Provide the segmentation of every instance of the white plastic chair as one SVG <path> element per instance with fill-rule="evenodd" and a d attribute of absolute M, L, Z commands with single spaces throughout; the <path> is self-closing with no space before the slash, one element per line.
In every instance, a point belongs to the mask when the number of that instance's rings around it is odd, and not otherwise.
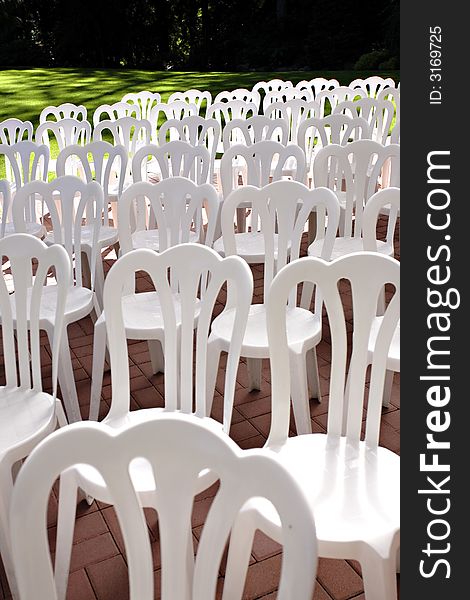
<path fill-rule="evenodd" d="M 149 144 L 139 149 L 133 158 L 131 167 L 134 183 L 147 179 L 153 182 L 171 177 L 178 176 L 186 177 L 198 184 L 206 183 L 209 177 L 210 161 L 209 151 L 203 146 L 193 146 L 187 142 L 175 140 L 160 146 Z"/>
<path fill-rule="evenodd" d="M 246 119 L 256 115 L 258 111 L 256 104 L 252 102 L 245 102 L 241 100 L 234 100 L 230 101 L 213 103 L 208 109 L 206 113 L 206 118 L 215 118 L 221 127 L 222 134 L 227 123 L 235 119 Z M 222 153 L 224 150 L 222 141 L 220 138 L 218 143 L 217 152 Z"/>
<path fill-rule="evenodd" d="M 224 152 L 233 145 L 238 144 L 251 145 L 260 141 L 269 140 L 277 141 L 284 145 L 287 145 L 289 136 L 289 124 L 283 119 L 269 118 L 263 115 L 256 115 L 245 119 L 234 119 L 230 121 L 225 125 L 222 138 Z"/>
<path fill-rule="evenodd" d="M 0 155 L 4 155 L 6 171 L 6 176 L 10 183 L 13 195 L 20 187 L 33 180 L 45 179 L 47 175 L 49 160 L 49 150 L 47 146 L 43 144 L 37 144 L 32 141 L 23 140 L 11 145 L 5 144 L 0 144 Z"/>
<path fill-rule="evenodd" d="M 293 86 L 292 81 L 285 81 L 277 78 L 267 81 L 259 81 L 253 86 L 252 90 L 265 95 L 273 91 L 277 91 L 285 89 Z"/>
<path fill-rule="evenodd" d="M 374 98 L 378 96 L 383 89 L 392 88 L 396 88 L 396 82 L 391 78 L 385 78 L 378 76 L 371 76 L 365 79 L 358 78 L 353 80 L 348 86 L 352 89 L 362 89 L 369 97 Z"/>
<path fill-rule="evenodd" d="M 335 191 L 341 206 L 340 235 L 333 251 L 333 259 L 346 253 L 362 250 L 362 211 L 367 201 L 377 190 L 381 181 L 381 174 L 386 164 L 392 162 L 392 186 L 399 187 L 399 175 L 398 171 L 400 152 L 400 146 L 393 144 L 384 146 L 372 140 L 365 139 L 352 142 L 344 146 L 331 144 L 321 149 L 316 153 L 313 165 L 313 181 L 315 186 L 325 186 Z M 309 248 L 309 255 L 317 256 L 318 244 L 314 242 Z"/>
<path fill-rule="evenodd" d="M 310 80 L 303 80 L 297 83 L 295 87 L 300 90 L 304 89 L 308 89 L 312 92 L 314 100 L 320 91 L 333 89 L 340 86 L 339 81 L 333 78 L 331 79 L 321 78 L 323 77 L 318 77 Z"/>
<path fill-rule="evenodd" d="M 158 515 L 162 561 L 161 596 L 162 600 L 207 600 L 215 598 L 220 564 L 230 531 L 239 509 L 245 502 L 254 497 L 266 498 L 279 514 L 284 538 L 284 550 L 278 600 L 310 600 L 313 593 L 317 562 L 317 550 L 314 517 L 303 494 L 289 473 L 271 452 L 258 449 L 243 451 L 228 437 L 202 419 L 182 414 L 162 414 L 123 428 L 118 433 L 109 427 L 94 423 L 75 424 L 53 435 L 33 453 L 22 470 L 15 486 L 11 514 L 11 527 L 13 534 L 13 554 L 17 563 L 19 587 L 22 600 L 63 598 L 63 591 L 54 581 L 45 524 L 47 500 L 54 480 L 68 469 L 85 464 L 97 472 L 112 496 L 125 546 L 131 600 L 153 600 L 155 575 L 148 529 L 137 486 L 128 476 L 137 461 L 146 464 L 150 479 L 157 482 L 157 492 L 149 502 Z M 216 473 L 221 484 L 203 526 L 195 558 L 191 530 L 191 515 L 199 473 L 208 469 Z"/>
<path fill-rule="evenodd" d="M 360 98 L 367 97 L 367 93 L 363 89 L 359 88 L 353 90 L 349 87 L 344 86 L 340 86 L 329 90 L 326 89 L 319 92 L 315 98 L 315 101 L 320 104 L 321 109 L 320 112 L 319 117 L 323 117 L 332 114 L 338 103 L 350 100 L 354 100 L 359 97 Z"/>
<path fill-rule="evenodd" d="M 124 146 L 130 158 L 132 158 L 137 150 L 141 145 L 150 143 L 151 135 L 151 127 L 150 122 L 144 119 L 136 119 L 132 117 L 122 117 L 114 121 L 108 120 L 101 121 L 94 127 L 93 134 L 93 141 L 103 141 L 103 133 L 109 131 L 113 138 L 114 145 L 120 145 Z"/>
<path fill-rule="evenodd" d="M 135 249 L 144 248 L 162 252 L 172 246 L 189 242 L 212 245 L 218 213 L 218 199 L 214 188 L 208 184 L 198 186 L 189 180 L 179 177 L 173 177 L 154 184 L 140 182 L 132 185 L 122 195 L 119 205 L 119 236 L 122 256 Z M 130 303 L 126 312 L 126 323 L 140 322 L 139 326 L 129 326 L 130 337 L 138 335 L 138 339 L 148 340 L 153 369 L 155 373 L 163 370 L 163 355 L 160 347 L 163 334 L 161 328 L 161 318 L 147 314 L 147 322 L 141 321 Z M 90 399 L 90 420 L 96 420 L 98 416 L 106 347 L 105 316 L 102 313 L 95 326 L 92 379 Z M 148 310 L 155 301 L 155 294 L 139 295 L 137 297 L 137 310 Z M 205 232 L 202 227 L 202 207 L 208 207 L 209 217 Z"/>
<path fill-rule="evenodd" d="M 13 470 L 31 451 L 38 442 L 54 430 L 58 422 L 62 425 L 67 424 L 60 400 L 56 400 L 58 355 L 61 335 L 65 302 L 70 279 L 70 264 L 65 250 L 59 247 L 49 248 L 41 241 L 27 234 L 16 234 L 0 241 L 0 260 L 8 259 L 14 293 L 8 287 L 4 277 L 0 277 L 0 319 L 3 353 L 3 362 L 6 385 L 0 387 L 0 551 L 11 592 L 17 593 L 9 532 L 8 516 L 14 479 Z M 52 395 L 42 391 L 39 333 L 45 318 L 56 325 L 51 341 L 52 357 Z M 56 300 L 54 310 L 46 317 L 40 315 L 41 299 L 45 290 L 44 283 L 50 268 L 54 267 Z M 36 264 L 34 281 L 32 276 L 33 270 L 33 260 Z"/>
<path fill-rule="evenodd" d="M 205 113 L 208 107 L 212 104 L 212 94 L 208 91 L 203 91 L 196 89 L 191 89 L 184 92 L 175 92 L 170 95 L 168 99 L 168 103 L 171 103 L 175 101 L 183 101 L 187 103 L 196 105 L 197 109 L 197 115 L 202 116 L 201 111 L 203 102 L 205 102 Z"/>
<path fill-rule="evenodd" d="M 35 135 L 36 144 L 45 144 L 50 146 L 50 133 L 54 136 L 60 152 L 64 147 L 75 144 L 85 145 L 89 143 L 91 138 L 91 125 L 88 121 L 73 119 L 64 119 L 57 121 L 45 121 L 37 127 Z"/>
<path fill-rule="evenodd" d="M 248 314 L 253 282 L 250 270 L 246 263 L 238 257 L 221 258 L 212 250 L 200 244 L 180 244 L 158 254 L 150 249 L 139 249 L 124 255 L 112 266 L 105 281 L 104 300 L 104 312 L 111 367 L 112 391 L 111 407 L 103 422 L 117 433 L 129 425 L 145 421 L 162 412 L 180 412 L 208 418 L 210 411 L 206 396 L 207 347 L 211 339 L 209 332 L 213 309 L 222 286 L 228 282 L 226 310 L 235 309 L 237 314 L 227 361 L 224 389 L 224 412 L 222 424 L 212 421 L 217 430 L 229 431 L 241 344 Z M 164 343 L 164 407 L 130 411 L 130 389 L 127 344 L 126 339 L 149 335 L 150 323 L 153 327 L 153 337 Z M 81 465 L 69 475 L 66 485 L 61 481 L 58 523 L 56 581 L 63 582 L 60 587 L 65 591 L 73 529 L 73 518 L 75 514 L 77 486 L 92 497 L 113 504 L 113 494 L 96 470 Z M 156 499 L 155 484 L 159 485 L 144 461 L 133 461 L 130 473 L 142 506 L 153 506 Z M 145 271 L 150 277 L 156 291 L 144 293 L 129 293 L 128 287 L 138 271 Z M 191 494 L 196 494 L 205 489 L 217 479 L 217 474 L 203 472 L 198 481 L 191 481 Z"/>
<path fill-rule="evenodd" d="M 58 121 L 45 121 L 37 127 L 35 135 L 36 144 L 44 144 L 48 146 L 50 158 L 49 163 L 49 171 L 56 171 L 56 159 L 52 159 L 51 144 L 51 139 L 54 139 L 57 145 L 59 154 L 65 147 L 72 145 L 85 145 L 89 143 L 92 135 L 92 128 L 90 123 L 85 120 L 67 119 L 63 119 Z"/>
<path fill-rule="evenodd" d="M 161 96 L 159 93 L 146 91 L 142 91 L 138 92 L 133 92 L 125 94 L 121 100 L 121 102 L 125 102 L 130 104 L 139 106 L 140 110 L 141 118 L 149 120 L 151 110 L 155 104 L 159 104 L 161 101 Z"/>
<path fill-rule="evenodd" d="M 386 209 L 388 216 L 386 243 L 393 247 L 393 243 L 396 224 L 400 208 L 400 189 L 390 187 L 374 194 L 368 201 L 364 210 L 363 219 L 363 238 L 364 250 L 368 251 L 377 252 L 376 224 L 380 214 Z M 388 407 L 390 403 L 394 373 L 400 371 L 400 323 L 399 321 L 387 357 L 387 367 L 383 397 L 383 406 Z M 379 314 L 372 323 L 371 334 L 369 340 L 368 357 L 371 365 L 373 361 L 373 355 L 378 332 L 382 321 L 385 304 L 382 297 L 379 303 Z M 388 254 L 393 256 L 393 252 Z"/>
<path fill-rule="evenodd" d="M 68 119 L 87 120 L 87 110 L 85 106 L 71 103 L 64 103 L 57 106 L 48 106 L 43 109 L 40 114 L 39 119 L 40 124 L 49 120 L 54 120 L 58 121 L 64 119 Z"/>
<path fill-rule="evenodd" d="M 198 115 L 198 108 L 196 104 L 192 103 L 188 103 L 182 100 L 176 100 L 166 103 L 161 103 L 154 105 L 150 113 L 149 121 L 151 125 L 151 139 L 152 143 L 157 143 L 158 130 L 161 123 L 167 120 L 174 119 L 182 119 L 189 116 Z"/>
<path fill-rule="evenodd" d="M 297 140 L 297 144 L 304 150 L 306 157 L 308 178 L 313 181 L 313 164 L 316 153 L 322 148 L 332 143 L 334 144 L 345 145 L 351 141 L 362 139 L 370 139 L 371 135 L 370 126 L 366 120 L 359 117 L 353 118 L 344 114 L 333 114 L 322 118 L 308 118 L 301 122 L 298 129 Z"/>
<path fill-rule="evenodd" d="M 239 101 L 245 102 L 252 103 L 256 105 L 257 109 L 256 113 L 258 114 L 261 102 L 261 97 L 259 92 L 255 90 L 250 90 L 243 88 L 239 88 L 234 90 L 228 91 L 223 91 L 217 94 L 214 99 L 213 103 Z"/>
<path fill-rule="evenodd" d="M 104 104 L 99 106 L 93 113 L 93 126 L 95 127 L 103 120 L 109 120 L 114 121 L 126 117 L 131 117 L 138 120 L 142 119 L 141 109 L 139 104 L 131 104 L 126 101 L 120 101 L 112 104 Z"/>
<path fill-rule="evenodd" d="M 320 113 L 320 105 L 313 101 L 308 101 L 298 98 L 280 102 L 274 102 L 267 106 L 264 112 L 267 117 L 277 119 L 281 118 L 288 124 L 289 130 L 289 134 L 288 143 L 297 143 L 298 130 L 302 122 L 309 118 L 318 117 Z"/>
<path fill-rule="evenodd" d="M 378 444 L 384 378 L 388 350 L 399 316 L 400 267 L 396 260 L 376 253 L 361 253 L 326 263 L 316 258 L 305 258 L 287 265 L 273 281 L 267 303 L 267 323 L 271 361 L 272 407 L 271 427 L 266 447 L 275 450 L 304 491 L 315 514 L 319 557 L 356 560 L 361 564 L 365 595 L 368 600 L 397 600 L 396 565 L 400 534 L 400 457 Z M 286 333 L 286 303 L 295 287 L 304 280 L 314 284 L 322 297 L 331 329 L 332 352 L 327 433 L 289 437 L 291 374 L 289 370 L 289 348 Z M 255 499 L 244 506 L 231 536 L 225 584 L 229 591 L 222 596 L 224 600 L 239 600 L 250 555 L 247 549 L 257 528 L 282 544 L 283 535 L 278 518 L 266 501 Z M 369 331 L 375 318 L 378 294 L 386 283 L 392 284 L 396 291 L 386 311 L 377 340 L 369 388 L 366 421 L 363 417 Z M 340 279 L 351 280 L 354 327 L 352 354 L 349 370 L 351 382 L 347 414 L 344 414 L 346 368 L 348 352 L 347 327 L 338 287 Z M 365 424 L 365 436 L 361 441 L 361 431 Z"/>
<path fill-rule="evenodd" d="M 242 177 L 243 185 L 264 186 L 271 182 L 281 180 L 287 168 L 292 178 L 297 181 L 304 182 L 306 169 L 305 156 L 302 149 L 295 145 L 284 146 L 277 142 L 270 140 L 265 140 L 251 145 L 252 146 L 235 145 L 229 148 L 222 156 L 220 168 L 220 176 L 223 201 L 235 189 L 239 186 L 239 178 Z M 245 206 L 240 205 L 237 214 L 237 228 L 239 233 L 246 230 L 246 210 L 250 205 Z M 223 251 L 223 246 L 218 240 L 214 247 L 219 251 Z"/>
<path fill-rule="evenodd" d="M 294 100 L 301 100 L 308 103 L 314 101 L 314 95 L 310 89 L 299 89 L 295 87 L 290 87 L 282 90 L 267 92 L 263 99 L 263 113 L 267 116 L 267 110 L 272 104 L 285 103 Z"/>
<path fill-rule="evenodd" d="M 264 263 L 264 298 L 266 302 L 274 275 L 288 262 L 296 260 L 300 254 L 301 237 L 312 209 L 318 210 L 317 235 L 323 242 L 323 256 L 329 260 L 334 243 L 339 216 L 338 200 L 330 190 L 324 189 L 309 190 L 304 184 L 291 181 L 278 181 L 259 189 L 252 186 L 245 186 L 234 191 L 223 203 L 221 217 L 223 245 L 226 256 L 239 255 L 250 263 Z M 315 347 L 322 337 L 321 313 L 318 306 L 313 314 L 309 309 L 312 296 L 303 298 L 299 306 L 295 294 L 290 298 L 286 311 L 288 321 L 290 356 L 292 375 L 292 403 L 298 435 L 312 431 L 308 399 L 313 397 L 321 401 L 321 397 Z M 249 379 L 248 390 L 261 389 L 261 359 L 270 357 L 266 326 L 266 304 L 255 304 L 251 307 L 241 353 L 247 360 Z M 218 355 L 229 347 L 233 318 L 230 311 L 215 318 L 212 327 L 212 334 L 215 339 L 213 352 Z M 252 204 L 254 213 L 259 216 L 259 226 L 251 233 L 235 234 L 233 228 L 233 217 L 238 206 L 247 202 Z M 215 383 L 216 370 L 212 370 L 211 384 L 208 388 L 209 397 Z M 328 225 L 325 232 L 325 211 L 328 217 Z"/>
<path fill-rule="evenodd" d="M 194 146 L 203 146 L 209 151 L 210 157 L 210 162 L 208 180 L 212 183 L 215 167 L 216 151 L 221 135 L 220 125 L 216 119 L 206 118 L 196 115 L 192 115 L 181 119 L 170 119 L 166 121 L 160 126 L 157 137 L 159 146 L 163 146 L 167 141 L 178 140 L 184 141 Z"/>
<path fill-rule="evenodd" d="M 363 118 L 369 123 L 371 134 L 370 138 L 384 145 L 387 140 L 395 111 L 394 105 L 389 100 L 380 100 L 368 97 L 359 99 L 355 101 L 346 101 L 338 103 L 332 114 L 348 114 L 354 118 L 358 116 Z"/>
<path fill-rule="evenodd" d="M 35 194 L 41 197 L 49 211 L 53 228 L 46 238 L 46 242 L 52 245 L 59 244 L 65 247 L 72 266 L 72 273 L 70 278 L 64 317 L 64 324 L 59 356 L 59 381 L 69 423 L 81 419 L 68 341 L 67 329 L 68 325 L 81 319 L 90 314 L 95 307 L 94 298 L 94 278 L 98 244 L 97 244 L 103 206 L 103 193 L 101 187 L 97 182 L 85 183 L 75 176 L 65 176 L 56 179 L 49 183 L 34 181 L 18 190 L 13 205 L 13 221 L 17 232 L 25 232 L 24 211 L 31 195 Z M 52 319 L 55 309 L 55 288 L 48 285 L 43 295 L 40 315 L 44 320 L 44 327 L 51 343 L 54 336 L 55 325 Z M 82 284 L 83 272 L 81 254 L 91 248 L 88 260 L 91 276 L 91 290 Z M 57 205 L 58 198 L 60 202 L 60 212 Z M 86 225 L 82 225 L 82 220 L 86 220 Z M 87 247 L 82 243 L 86 241 Z"/>
<path fill-rule="evenodd" d="M 0 143 L 2 144 L 11 145 L 16 143 L 25 139 L 28 141 L 33 141 L 33 124 L 29 121 L 24 121 L 14 118 L 10 118 L 0 122 Z"/>
<path fill-rule="evenodd" d="M 119 218 L 119 236 L 121 251 L 124 254 L 135 248 L 149 248 L 160 252 L 174 245 L 187 242 L 204 243 L 210 247 L 213 243 L 219 205 L 217 193 L 213 186 L 207 183 L 199 185 L 184 177 L 174 176 L 156 183 L 140 182 L 131 185 L 122 195 L 118 206 Z M 206 228 L 203 228 L 203 208 L 206 208 L 208 218 Z"/>
<path fill-rule="evenodd" d="M 117 216 L 117 204 L 124 188 L 128 159 L 126 149 L 121 145 L 113 145 L 104 141 L 90 143 L 85 146 L 72 145 L 62 150 L 58 157 L 56 167 L 58 178 L 69 173 L 68 164 L 73 163 L 72 173 L 88 183 L 96 181 L 100 184 L 103 190 L 103 197 L 104 201 L 101 225 L 99 230 L 95 285 L 95 289 L 99 306 L 102 306 L 102 285 L 104 281 L 103 263 L 101 257 L 102 250 L 118 243 Z M 91 259 L 91 249 L 85 239 L 82 244 L 86 247 L 86 253 Z M 109 218 L 109 204 L 110 202 L 113 219 L 112 227 Z"/>

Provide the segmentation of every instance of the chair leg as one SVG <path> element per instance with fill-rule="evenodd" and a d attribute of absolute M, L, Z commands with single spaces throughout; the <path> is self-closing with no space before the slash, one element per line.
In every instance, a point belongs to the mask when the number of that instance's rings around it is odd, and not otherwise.
<path fill-rule="evenodd" d="M 237 233 L 242 233 L 246 231 L 246 209 L 244 208 L 238 208 L 236 209 L 237 217 Z"/>
<path fill-rule="evenodd" d="M 233 525 L 230 537 L 222 599 L 223 600 L 241 600 L 245 584 L 246 576 L 249 564 L 254 537 L 256 530 L 255 520 L 251 511 L 247 511 L 242 509 Z"/>
<path fill-rule="evenodd" d="M 164 373 L 164 368 L 165 364 L 164 357 L 164 352 L 162 344 L 160 340 L 152 339 L 148 341 L 148 345 L 150 356 L 153 374 Z"/>
<path fill-rule="evenodd" d="M 65 471 L 60 478 L 56 541 L 55 568 L 54 576 L 58 600 L 65 600 L 68 580 L 72 548 L 76 514 L 77 494 L 77 487 L 74 475 L 72 471 Z"/>
<path fill-rule="evenodd" d="M 306 353 L 307 374 L 308 392 L 308 397 L 316 399 L 320 404 L 322 401 L 320 383 L 317 354 L 316 353 L 316 348 L 314 347 Z"/>
<path fill-rule="evenodd" d="M 248 391 L 259 390 L 261 389 L 262 369 L 262 359 L 256 358 L 247 358 L 248 380 Z"/>
<path fill-rule="evenodd" d="M 397 600 L 396 558 L 395 553 L 392 553 L 392 557 L 388 559 L 384 559 L 372 551 L 367 554 L 364 561 L 361 561 L 361 565 L 364 587 L 365 597 L 369 600 Z"/>
<path fill-rule="evenodd" d="M 299 354 L 291 352 L 290 357 L 291 389 L 292 405 L 297 433 L 299 435 L 301 434 L 312 433 L 310 414 L 307 374 L 307 363 L 305 354 Z"/>
<path fill-rule="evenodd" d="M 90 397 L 89 420 L 98 420 L 101 397 L 101 392 L 105 361 L 106 345 L 107 336 L 106 335 L 106 323 L 104 319 L 100 319 L 95 323 L 94 333 L 93 352 L 92 375 L 92 379 Z"/>
<path fill-rule="evenodd" d="M 59 382 L 68 422 L 71 423 L 81 420 L 81 416 L 79 406 L 69 346 L 67 331 L 67 326 L 64 326 L 59 352 Z M 49 343 L 52 344 L 52 337 L 49 335 Z"/>
<path fill-rule="evenodd" d="M 220 359 L 220 349 L 218 344 L 214 341 L 209 340 L 207 347 L 206 381 L 206 407 L 205 416 L 210 416 L 215 392 L 218 370 Z"/>
<path fill-rule="evenodd" d="M 388 407 L 390 405 L 390 401 L 393 383 L 394 371 L 387 370 L 386 373 L 385 378 L 383 395 L 382 404 L 384 407 Z"/>
<path fill-rule="evenodd" d="M 6 462 L 0 467 L 0 553 L 3 563 L 7 579 L 13 598 L 18 598 L 18 593 L 13 561 L 11 553 L 10 537 L 9 532 L 9 513 L 11 496 L 13 485 L 13 481 L 11 469 L 11 465 Z"/>

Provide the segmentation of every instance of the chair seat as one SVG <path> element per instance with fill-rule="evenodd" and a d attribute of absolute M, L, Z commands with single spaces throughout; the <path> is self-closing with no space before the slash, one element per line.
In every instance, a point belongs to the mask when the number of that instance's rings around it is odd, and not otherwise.
<path fill-rule="evenodd" d="M 45 228 L 42 224 L 33 222 L 26 222 L 26 233 L 27 233 L 41 239 L 45 236 L 46 232 Z M 16 233 L 13 222 L 10 222 L 5 224 L 5 236 L 11 235 Z"/>
<path fill-rule="evenodd" d="M 40 439 L 55 428 L 56 421 L 55 412 L 55 402 L 52 396 L 47 393 L 34 391 L 30 389 L 0 387 L 0 457 L 6 450 L 11 451 L 15 446 L 21 446 L 22 450 L 21 458 L 25 456 L 30 452 L 24 449 L 24 444 L 31 443 L 33 447 L 36 439 Z"/>
<path fill-rule="evenodd" d="M 398 325 L 394 333 L 387 358 L 387 370 L 396 372 L 400 372 L 400 322 Z M 368 346 L 369 362 L 372 362 L 372 358 L 379 329 L 382 323 L 383 317 L 377 316 L 372 323 Z"/>
<path fill-rule="evenodd" d="M 65 322 L 66 324 L 80 319 L 88 315 L 92 309 L 93 305 L 93 292 L 88 288 L 79 286 L 69 288 L 66 299 L 65 314 Z M 40 319 L 53 322 L 56 309 L 56 285 L 50 285 L 44 287 L 42 294 L 40 313 Z M 13 293 L 11 297 L 12 316 L 16 320 L 16 306 L 13 300 Z M 28 290 L 28 304 L 30 301 L 31 287 Z"/>
<path fill-rule="evenodd" d="M 294 351 L 300 353 L 306 348 L 313 348 L 321 340 L 321 320 L 310 311 L 298 307 L 287 309 L 287 334 L 289 347 Z M 254 304 L 250 308 L 246 329 L 242 347 L 241 355 L 251 358 L 267 358 L 269 354 L 269 349 L 266 322 L 266 310 L 264 304 Z M 213 321 L 211 332 L 225 344 L 229 345 L 233 328 L 234 310 L 230 309 L 221 314 Z"/>
<path fill-rule="evenodd" d="M 355 238 L 337 237 L 335 240 L 331 258 L 333 260 L 355 252 L 359 252 L 364 250 L 363 242 L 363 238 Z M 321 253 L 323 248 L 323 240 L 316 240 L 308 248 L 308 256 L 321 257 Z M 378 240 L 377 243 L 377 251 L 388 256 L 393 256 L 395 250 L 390 245 L 382 241 Z"/>
<path fill-rule="evenodd" d="M 137 231 L 132 234 L 132 244 L 134 249 L 139 248 L 148 248 L 159 252 L 160 245 L 159 238 L 159 229 L 150 229 L 146 230 Z M 200 242 L 198 233 L 192 230 L 189 234 L 188 242 L 192 243 L 196 243 Z M 167 246 L 171 243 L 170 231 L 168 229 L 167 234 Z"/>
<path fill-rule="evenodd" d="M 126 336 L 131 339 L 150 339 L 154 336 L 149 337 L 149 333 L 159 329 L 163 330 L 163 321 L 159 295 L 155 292 L 143 292 L 145 293 L 129 294 L 122 297 L 122 305 L 124 324 L 126 331 Z M 175 302 L 175 316 L 177 326 L 181 321 L 181 306 L 178 296 Z M 200 310 L 198 301 L 196 308 L 196 314 L 198 315 Z M 103 312 L 96 324 L 105 318 Z"/>
<path fill-rule="evenodd" d="M 130 467 L 130 476 L 144 506 L 149 505 L 155 499 L 151 496 L 146 500 L 146 494 L 153 494 L 156 487 L 152 470 L 147 461 L 143 459 L 134 459 Z M 87 465 L 81 465 L 75 469 L 78 485 L 91 496 L 104 502 L 112 503 L 107 486 L 97 470 Z M 123 417 L 113 418 L 104 418 L 103 423 L 112 428 L 121 431 L 127 426 L 146 421 L 162 413 L 165 409 L 156 407 L 127 412 Z M 200 473 L 195 495 L 203 491 L 215 483 L 218 478 L 217 474 L 205 469 Z M 208 428 L 221 432 L 222 424 L 211 418 L 207 417 L 202 419 Z"/>
<path fill-rule="evenodd" d="M 265 251 L 264 236 L 262 232 L 247 232 L 235 234 L 235 238 L 237 251 L 237 255 L 242 257 L 250 264 L 256 264 L 263 263 L 265 259 Z M 225 256 L 224 244 L 222 236 L 214 242 L 214 250 L 222 256 Z M 278 235 L 274 233 L 274 253 L 277 257 Z"/>
<path fill-rule="evenodd" d="M 101 248 L 113 245 L 118 241 L 118 229 L 110 226 L 101 226 L 98 239 L 98 244 Z M 92 228 L 86 225 L 82 227 L 81 236 L 81 243 L 84 245 L 91 245 L 92 233 Z M 46 244 L 51 245 L 54 243 L 54 234 L 51 230 L 44 239 Z"/>
<path fill-rule="evenodd" d="M 358 540 L 364 540 L 373 547 L 383 556 L 390 546 L 390 542 L 400 529 L 400 457 L 382 446 L 370 451 L 362 441 L 357 449 L 346 443 L 346 437 L 334 438 L 325 434 L 311 434 L 291 437 L 279 448 L 275 449 L 277 455 L 303 489 L 315 515 L 316 532 L 319 544 L 319 555 L 328 558 L 357 558 Z M 277 515 L 270 504 L 256 498 L 250 502 L 250 508 L 258 510 L 263 522 L 261 530 L 279 540 L 280 523 Z M 350 542 L 351 550 L 347 547 Z"/>

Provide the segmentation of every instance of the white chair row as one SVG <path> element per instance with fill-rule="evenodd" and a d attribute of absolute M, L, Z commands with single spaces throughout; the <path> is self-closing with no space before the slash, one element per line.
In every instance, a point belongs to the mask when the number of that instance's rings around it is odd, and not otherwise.
<path fill-rule="evenodd" d="M 386 357 L 399 318 L 399 265 L 396 260 L 373 253 L 361 253 L 328 263 L 316 258 L 295 260 L 281 269 L 273 280 L 266 302 L 266 323 L 272 369 L 272 423 L 267 445 L 289 466 L 289 478 L 269 459 L 256 459 L 266 471 L 260 476 L 237 471 L 228 488 L 231 500 L 226 500 L 224 481 L 226 463 L 232 465 L 241 452 L 225 441 L 220 426 L 205 418 L 210 414 L 205 392 L 211 307 L 223 282 L 229 279 L 237 296 L 237 304 L 228 304 L 228 310 L 238 310 L 241 322 L 234 324 L 231 351 L 237 363 L 248 307 L 241 290 L 253 281 L 245 263 L 238 257 L 221 258 L 213 251 L 201 246 L 181 245 L 159 254 L 143 249 L 126 254 L 112 267 L 105 284 L 105 306 L 112 367 L 112 405 L 104 425 L 78 424 L 57 433 L 43 443 L 21 470 L 11 503 L 11 539 L 8 523 L 1 552 L 11 552 L 17 567 L 18 585 L 27 598 L 37 597 L 38 592 L 64 599 L 70 558 L 77 485 L 94 497 L 116 504 L 126 543 L 134 598 L 153 597 L 153 576 L 141 507 L 150 506 L 159 512 L 161 544 L 175 544 L 165 567 L 163 590 L 187 589 L 208 582 L 212 594 L 223 548 L 236 513 L 243 507 L 232 529 L 223 596 L 227 600 L 241 596 L 253 536 L 257 527 L 283 544 L 286 553 L 283 573 L 290 572 L 293 543 L 304 544 L 299 581 L 289 581 L 298 598 L 311 597 L 315 570 L 316 536 L 319 556 L 359 560 L 362 569 L 366 597 L 396 600 L 396 557 L 399 544 L 399 457 L 377 444 Z M 329 392 L 328 433 L 289 437 L 291 382 L 288 302 L 303 281 L 315 286 L 329 320 L 334 352 Z M 154 279 L 166 328 L 165 396 L 166 408 L 129 411 L 129 380 L 123 299 L 129 279 L 142 268 Z M 212 546 L 207 564 L 198 556 L 193 581 L 192 570 L 181 572 L 181 564 L 192 564 L 193 558 L 190 519 L 193 495 L 211 485 L 216 478 L 222 477 L 221 497 L 217 496 L 206 525 L 220 533 L 217 543 L 202 536 L 198 550 L 203 558 Z M 380 291 L 388 283 L 395 289 L 377 333 L 368 400 L 365 440 L 360 440 L 369 359 L 368 342 Z M 53 577 L 44 522 L 50 488 L 59 474 L 61 478 L 55 572 Z M 344 279 L 351 281 L 355 329 L 349 375 L 350 383 L 346 387 L 347 329 L 337 282 Z M 192 385 L 194 322 L 196 313 L 198 322 L 196 341 L 196 386 Z M 226 395 L 233 398 L 234 385 L 233 369 L 227 369 Z M 212 273 L 202 299 L 196 293 L 208 270 Z M 129 514 L 120 503 L 122 486 L 127 482 L 126 505 L 135 507 Z M 107 465 L 118 454 L 121 466 L 112 477 Z M 178 496 L 167 496 L 166 482 L 174 489 L 176 472 L 178 477 Z M 292 489 L 292 499 L 299 521 L 288 513 L 287 501 Z M 278 473 L 285 493 L 272 491 Z M 241 473 L 256 487 L 236 483 Z M 180 311 L 176 308 L 174 290 L 181 292 Z M 206 567 L 204 581 L 199 581 L 201 560 Z M 165 451 L 154 453 L 156 439 Z M 224 415 L 224 431 L 230 414 L 230 406 Z M 228 524 L 221 526 L 222 515 L 228 516 Z M 172 416 L 173 411 L 196 414 Z M 180 516 L 175 531 L 174 511 Z M 186 269 L 189 257 L 195 269 Z M 182 458 L 181 447 L 191 452 Z M 205 448 L 201 457 L 196 448 Z"/>

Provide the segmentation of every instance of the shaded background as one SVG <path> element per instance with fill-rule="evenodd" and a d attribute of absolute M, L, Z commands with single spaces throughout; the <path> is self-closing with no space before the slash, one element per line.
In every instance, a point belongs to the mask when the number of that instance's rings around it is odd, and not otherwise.
<path fill-rule="evenodd" d="M 177 69 L 200 70 L 332 70 L 337 69 L 382 70 L 399 69 L 399 0 L 383 0 L 369 1 L 345 0 L 335 3 L 331 0 L 136 0 L 126 2 L 111 0 L 0 0 L 0 66 L 134 68 L 169 70 Z"/>

